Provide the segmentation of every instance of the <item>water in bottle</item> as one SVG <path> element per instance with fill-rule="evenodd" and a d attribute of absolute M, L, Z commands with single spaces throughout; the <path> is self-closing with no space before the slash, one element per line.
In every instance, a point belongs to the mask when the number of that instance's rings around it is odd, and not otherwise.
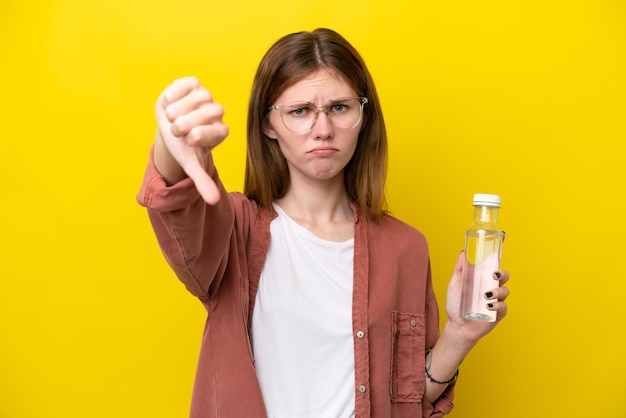
<path fill-rule="evenodd" d="M 494 279 L 494 273 L 499 269 L 502 244 L 504 233 L 499 229 L 497 224 L 500 205 L 500 196 L 488 194 L 476 194 L 473 201 L 474 209 L 474 221 L 471 227 L 466 231 L 465 252 L 465 259 L 463 273 L 463 283 L 461 303 L 461 315 L 466 319 L 492 322 L 496 321 L 496 312 L 488 309 L 487 304 L 495 302 L 486 298 L 485 293 L 499 286 L 498 281 Z"/>

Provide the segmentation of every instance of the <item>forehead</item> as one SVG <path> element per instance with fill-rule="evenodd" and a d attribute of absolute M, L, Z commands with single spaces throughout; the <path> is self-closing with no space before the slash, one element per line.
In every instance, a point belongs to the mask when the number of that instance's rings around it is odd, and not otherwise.
<path fill-rule="evenodd" d="M 306 77 L 287 87 L 276 100 L 277 103 L 283 103 L 293 101 L 307 101 L 318 104 L 323 104 L 334 99 L 341 97 L 353 97 L 357 94 L 347 81 L 340 74 L 335 71 L 324 69 L 320 69 L 315 71 Z"/>

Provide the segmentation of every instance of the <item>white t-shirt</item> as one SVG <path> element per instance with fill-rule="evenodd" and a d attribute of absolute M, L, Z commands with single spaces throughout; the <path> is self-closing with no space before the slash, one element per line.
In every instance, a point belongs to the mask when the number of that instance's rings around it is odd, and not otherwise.
<path fill-rule="evenodd" d="M 252 340 L 256 370 L 269 418 L 345 418 L 354 416 L 355 395 L 352 320 L 352 297 L 354 240 L 333 242 L 321 239 L 291 219 L 275 204 L 279 216 L 270 223 L 271 239 L 268 255 L 261 276 L 252 319 Z"/>

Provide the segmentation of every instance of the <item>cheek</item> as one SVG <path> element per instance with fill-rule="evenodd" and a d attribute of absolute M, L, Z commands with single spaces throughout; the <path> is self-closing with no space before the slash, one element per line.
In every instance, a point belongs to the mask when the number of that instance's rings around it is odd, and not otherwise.
<path fill-rule="evenodd" d="M 282 136 L 277 136 L 276 141 L 280 150 L 283 155 L 287 160 L 291 160 L 291 157 L 294 153 L 293 145 L 292 141 L 286 140 L 281 137 Z"/>
<path fill-rule="evenodd" d="M 357 133 L 356 138 L 355 136 L 352 140 L 351 148 L 352 146 L 352 152 L 351 159 L 354 154 L 359 143 L 359 136 Z"/>

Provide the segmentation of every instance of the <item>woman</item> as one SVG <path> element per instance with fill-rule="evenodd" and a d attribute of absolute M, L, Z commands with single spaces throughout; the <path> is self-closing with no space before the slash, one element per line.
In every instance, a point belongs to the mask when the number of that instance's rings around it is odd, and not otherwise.
<path fill-rule="evenodd" d="M 177 80 L 160 95 L 156 108 L 158 133 L 138 200 L 147 209 L 165 258 L 190 292 L 201 300 L 208 312 L 195 383 L 190 417 L 438 417 L 450 412 L 458 367 L 473 346 L 505 316 L 508 289 L 501 286 L 510 277 L 506 271 L 494 272 L 494 287 L 484 300 L 498 315 L 496 324 L 461 320 L 458 312 L 463 255 L 459 256 L 449 288 L 447 303 L 448 320 L 439 336 L 438 307 L 432 287 L 426 240 L 417 230 L 387 214 L 383 190 L 387 157 L 386 131 L 374 83 L 359 54 L 341 35 L 327 29 L 289 34 L 275 43 L 262 59 L 254 81 L 248 114 L 248 150 L 244 194 L 225 192 L 211 157 L 211 150 L 226 138 L 229 130 L 222 120 L 223 109 L 194 77 Z"/>

